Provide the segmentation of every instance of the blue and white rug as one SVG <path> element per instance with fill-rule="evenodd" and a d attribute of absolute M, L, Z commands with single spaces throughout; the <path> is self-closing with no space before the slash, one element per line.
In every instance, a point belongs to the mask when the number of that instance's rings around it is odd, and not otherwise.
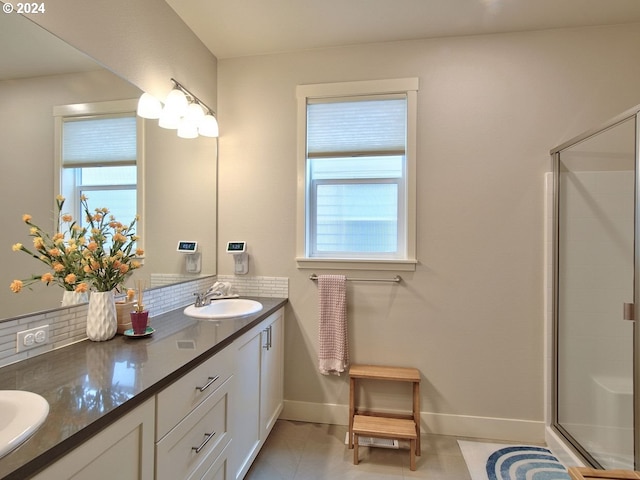
<path fill-rule="evenodd" d="M 550 450 L 544 447 L 525 445 L 512 445 L 466 441 L 458 440 L 459 445 L 471 476 L 472 480 L 571 480 L 565 467 L 553 454 Z"/>

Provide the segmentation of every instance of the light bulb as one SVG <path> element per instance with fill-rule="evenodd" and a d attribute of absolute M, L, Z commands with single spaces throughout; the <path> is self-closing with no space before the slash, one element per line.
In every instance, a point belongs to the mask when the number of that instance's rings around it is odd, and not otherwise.
<path fill-rule="evenodd" d="M 177 129 L 179 125 L 180 117 L 176 114 L 168 110 L 165 106 L 160 115 L 159 120 L 159 126 L 163 128 L 170 129 Z"/>
<path fill-rule="evenodd" d="M 186 96 L 182 91 L 177 89 L 173 89 L 169 93 L 165 102 L 165 109 L 180 117 L 184 116 L 187 110 L 189 103 Z"/>
<path fill-rule="evenodd" d="M 204 117 L 205 115 L 204 111 L 200 104 L 196 103 L 191 103 L 188 107 L 187 111 L 184 118 L 195 125 L 198 126 Z"/>
<path fill-rule="evenodd" d="M 152 119 L 159 119 L 162 109 L 162 105 L 160 101 L 156 98 L 149 94 L 145 92 L 141 96 L 138 102 L 137 111 L 137 115 L 143 118 Z"/>
<path fill-rule="evenodd" d="M 210 114 L 206 114 L 200 123 L 198 130 L 200 135 L 208 137 L 219 137 L 219 130 L 218 123 L 215 117 Z"/>
<path fill-rule="evenodd" d="M 177 133 L 178 137 L 185 138 L 189 139 L 198 137 L 198 129 L 197 125 L 189 121 L 185 118 L 182 118 L 179 122 L 179 124 Z"/>

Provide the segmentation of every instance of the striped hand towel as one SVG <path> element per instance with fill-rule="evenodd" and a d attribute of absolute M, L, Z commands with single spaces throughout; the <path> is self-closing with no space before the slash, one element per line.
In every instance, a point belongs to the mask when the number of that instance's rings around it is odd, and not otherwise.
<path fill-rule="evenodd" d="M 319 369 L 323 375 L 333 374 L 338 375 L 345 370 L 349 363 L 346 298 L 346 277 L 342 275 L 320 275 L 318 279 L 319 299 Z"/>

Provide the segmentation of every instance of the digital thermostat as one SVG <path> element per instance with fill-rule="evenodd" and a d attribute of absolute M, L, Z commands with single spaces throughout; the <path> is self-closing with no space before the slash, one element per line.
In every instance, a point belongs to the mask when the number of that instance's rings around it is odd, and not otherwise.
<path fill-rule="evenodd" d="M 226 248 L 227 253 L 237 254 L 238 253 L 244 253 L 246 250 L 246 242 L 244 241 L 233 241 L 227 243 L 227 250 Z"/>
<path fill-rule="evenodd" d="M 197 242 L 195 241 L 179 241 L 177 249 L 178 252 L 189 253 L 195 253 L 197 250 Z"/>

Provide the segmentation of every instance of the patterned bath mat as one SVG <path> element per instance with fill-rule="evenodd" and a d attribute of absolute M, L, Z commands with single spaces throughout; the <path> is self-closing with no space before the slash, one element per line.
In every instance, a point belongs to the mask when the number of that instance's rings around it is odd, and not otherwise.
<path fill-rule="evenodd" d="M 544 447 L 525 445 L 512 445 L 476 442 L 458 440 L 459 445 L 471 476 L 472 480 L 571 480 L 566 469 L 550 450 Z"/>

